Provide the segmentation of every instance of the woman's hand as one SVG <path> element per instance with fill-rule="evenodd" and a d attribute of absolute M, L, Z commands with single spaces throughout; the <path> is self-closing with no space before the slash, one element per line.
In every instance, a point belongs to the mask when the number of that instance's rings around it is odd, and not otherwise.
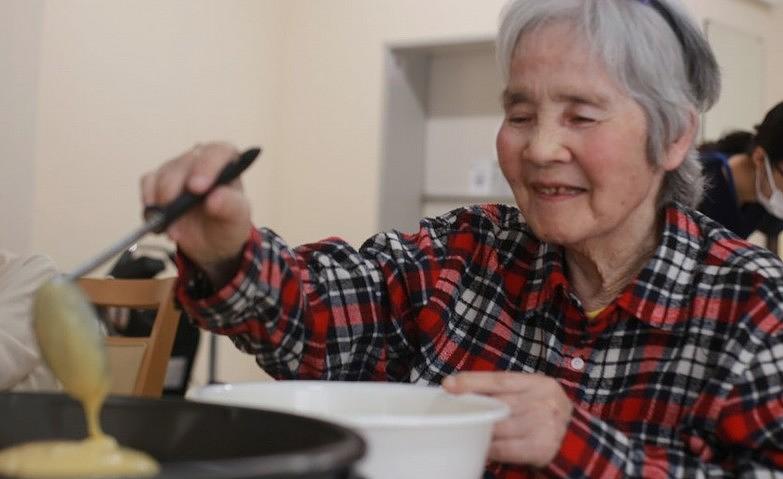
<path fill-rule="evenodd" d="M 573 411 L 573 405 L 558 382 L 551 378 L 541 375 L 511 372 L 462 372 L 444 379 L 442 386 L 451 393 L 476 393 L 492 396 L 506 403 L 511 411 L 511 416 L 495 425 L 489 456 L 494 461 L 543 467 L 549 464 L 554 458 L 559 450 Z"/>
<path fill-rule="evenodd" d="M 249 236 L 252 225 L 250 219 L 250 208 L 239 181 L 235 180 L 230 184 L 218 187 L 207 196 L 202 204 L 195 207 L 168 228 L 167 234 L 177 245 L 179 249 L 204 270 L 216 286 L 222 286 L 234 273 L 239 263 L 242 249 Z M 221 169 L 229 162 L 237 158 L 239 152 L 233 147 L 222 142 L 203 145 L 198 145 L 176 158 L 165 163 L 156 170 L 143 176 L 141 183 L 142 202 L 145 206 L 166 204 L 177 197 L 184 189 L 194 193 L 203 193 L 211 186 Z"/>

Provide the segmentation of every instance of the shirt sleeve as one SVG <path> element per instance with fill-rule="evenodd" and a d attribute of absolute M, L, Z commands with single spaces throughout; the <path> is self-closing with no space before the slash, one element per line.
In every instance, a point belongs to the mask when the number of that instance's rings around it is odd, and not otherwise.
<path fill-rule="evenodd" d="M 440 229 L 444 224 L 432 220 L 423 222 L 418 234 L 384 233 L 371 238 L 358 250 L 339 239 L 333 238 L 292 249 L 270 229 L 254 230 L 243 252 L 242 263 L 236 276 L 223 288 L 207 298 L 198 299 L 188 294 L 187 279 L 194 276 L 194 266 L 183 257 L 179 259 L 180 279 L 177 298 L 197 325 L 217 333 L 229 335 L 239 349 L 255 355 L 266 372 L 277 378 L 403 381 L 409 377 L 412 357 L 417 348 L 417 329 L 414 324 L 417 313 L 429 298 L 445 256 Z"/>
<path fill-rule="evenodd" d="M 687 437 L 682 448 L 669 448 L 632 440 L 625 434 L 580 407 L 576 408 L 559 452 L 546 471 L 555 477 L 569 478 L 584 477 L 757 477 L 762 478 L 777 477 L 783 469 L 783 343 L 779 337 L 777 342 L 757 350 L 753 361 L 733 385 L 724 385 L 732 390 L 726 397 L 715 401 L 706 409 L 707 417 L 714 417 L 716 421 L 704 420 L 704 429 Z"/>
<path fill-rule="evenodd" d="M 3 253 L 0 257 L 0 390 L 12 390 L 57 389 L 57 383 L 52 374 L 42 361 L 32 328 L 30 311 L 34 292 L 43 283 L 56 273 L 53 263 L 44 256 L 19 257 Z"/>

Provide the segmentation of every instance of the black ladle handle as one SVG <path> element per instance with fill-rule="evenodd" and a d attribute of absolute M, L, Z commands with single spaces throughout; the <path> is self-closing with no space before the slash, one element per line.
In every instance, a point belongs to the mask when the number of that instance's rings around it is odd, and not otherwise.
<path fill-rule="evenodd" d="M 235 160 L 227 164 L 220 173 L 213 184 L 203 194 L 194 194 L 190 192 L 185 192 L 168 204 L 161 206 L 152 206 L 145 208 L 144 215 L 146 220 L 144 224 L 96 256 L 78 266 L 64 277 L 72 281 L 85 275 L 104 263 L 108 260 L 124 250 L 150 232 L 161 233 L 173 222 L 189 209 L 199 203 L 219 185 L 226 184 L 234 180 L 252 163 L 261 152 L 261 148 L 256 148 L 247 149 Z"/>
<path fill-rule="evenodd" d="M 213 183 L 204 193 L 196 194 L 185 190 L 175 199 L 165 205 L 159 206 L 154 205 L 146 207 L 144 211 L 145 220 L 155 222 L 155 226 L 150 230 L 155 233 L 162 233 L 172 223 L 192 207 L 199 203 L 218 186 L 228 184 L 239 176 L 243 171 L 249 167 L 261 152 L 261 148 L 255 147 L 245 151 L 235 160 L 227 164 L 221 171 Z"/>

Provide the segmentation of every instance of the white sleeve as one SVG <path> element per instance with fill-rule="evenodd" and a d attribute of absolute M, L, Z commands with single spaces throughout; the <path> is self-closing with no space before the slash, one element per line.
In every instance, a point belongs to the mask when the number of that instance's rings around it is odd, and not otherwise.
<path fill-rule="evenodd" d="M 30 309 L 34 292 L 44 282 L 57 273 L 52 260 L 40 255 L 21 257 L 0 250 L 0 390 L 10 390 L 57 389 L 57 382 L 42 361 L 32 329 Z"/>

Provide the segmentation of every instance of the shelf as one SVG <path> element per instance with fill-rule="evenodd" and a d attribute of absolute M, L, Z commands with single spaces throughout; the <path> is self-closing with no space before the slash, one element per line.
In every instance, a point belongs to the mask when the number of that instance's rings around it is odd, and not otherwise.
<path fill-rule="evenodd" d="M 495 139 L 503 114 L 499 99 L 502 88 L 502 82 L 495 63 L 494 44 L 491 39 L 467 39 L 443 44 L 426 43 L 391 46 L 387 52 L 385 62 L 385 97 L 379 228 L 406 230 L 417 228 L 420 217 L 438 214 L 471 204 L 492 203 L 514 203 L 513 197 L 498 188 L 472 188 L 476 165 L 496 164 Z M 492 183 L 496 175 L 494 170 L 488 178 Z M 447 194 L 433 194 L 427 192 L 454 192 Z M 495 192 L 475 195 L 475 191 Z"/>

